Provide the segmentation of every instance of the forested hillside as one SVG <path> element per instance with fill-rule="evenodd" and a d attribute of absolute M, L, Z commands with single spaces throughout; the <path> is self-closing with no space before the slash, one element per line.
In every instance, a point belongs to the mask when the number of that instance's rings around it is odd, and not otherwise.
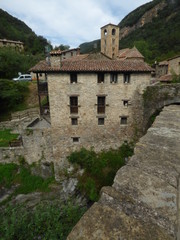
<path fill-rule="evenodd" d="M 44 52 L 44 49 L 47 44 L 48 44 L 47 40 L 43 37 L 41 36 L 37 36 L 25 23 L 14 17 L 10 15 L 6 12 L 1 9 L 0 10 L 0 39 L 6 39 L 18 41 L 18 40 L 23 42 L 24 43 L 25 51 L 31 52 L 33 54 L 41 53 Z"/>
<path fill-rule="evenodd" d="M 0 9 L 0 39 L 6 39 L 16 41 L 22 41 L 24 44 L 24 51 L 20 52 L 16 51 L 13 47 L 6 47 L 0 48 L 0 78 L 10 79 L 17 76 L 19 72 L 26 73 L 34 65 L 40 60 L 45 58 L 45 46 L 50 45 L 45 38 L 41 36 L 37 36 L 25 23 L 10 15 L 6 12 Z"/>
<path fill-rule="evenodd" d="M 152 63 L 156 60 L 163 60 L 170 57 L 180 54 L 180 0 L 155 0 L 151 2 L 143 5 L 130 13 L 119 23 L 120 29 L 120 35 L 122 29 L 126 28 L 126 30 L 133 28 L 132 32 L 129 31 L 128 35 L 124 37 L 120 40 L 120 49 L 128 47 L 132 47 L 135 45 L 140 51 L 144 55 L 147 62 Z M 81 52 L 84 53 L 95 51 L 94 46 L 94 42 L 96 42 L 99 50 L 100 50 L 100 39 L 92 42 L 86 43 L 80 45 Z M 152 15 L 152 18 L 150 22 L 148 22 L 142 26 L 138 26 L 137 22 L 146 22 L 147 13 L 151 11 L 151 9 L 155 8 L 157 9 L 159 4 L 163 5 L 162 9 L 157 10 L 157 15 L 156 17 Z"/>
<path fill-rule="evenodd" d="M 158 12 L 158 16 L 153 18 L 152 21 L 139 28 L 136 29 L 125 37 L 120 40 L 120 48 L 132 47 L 135 45 L 141 52 L 145 57 L 147 61 L 151 63 L 156 60 L 163 60 L 176 55 L 180 54 L 180 1 L 178 0 L 170 1 L 172 0 L 166 0 L 167 5 L 163 9 Z M 135 23 L 138 21 L 136 17 L 136 12 L 138 17 L 141 16 L 140 13 L 143 9 L 143 7 L 133 12 L 123 19 L 119 25 L 121 29 L 122 26 L 132 26 L 132 20 L 133 18 Z M 160 2 L 158 1 L 152 1 L 155 2 Z M 143 6 L 147 7 L 148 5 Z"/>

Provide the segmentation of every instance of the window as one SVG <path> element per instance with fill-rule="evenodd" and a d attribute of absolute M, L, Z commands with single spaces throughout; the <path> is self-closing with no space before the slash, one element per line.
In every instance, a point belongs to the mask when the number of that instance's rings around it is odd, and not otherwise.
<path fill-rule="evenodd" d="M 77 83 L 77 74 L 75 73 L 71 73 L 70 76 L 70 83 L 72 84 L 73 83 Z"/>
<path fill-rule="evenodd" d="M 104 73 L 98 73 L 98 83 L 104 83 Z"/>
<path fill-rule="evenodd" d="M 112 29 L 112 35 L 115 35 L 116 34 L 116 30 L 114 29 Z"/>
<path fill-rule="evenodd" d="M 110 76 L 110 83 L 117 83 L 117 78 L 118 80 L 117 76 L 117 73 L 112 73 Z"/>
<path fill-rule="evenodd" d="M 104 33 L 105 37 L 107 34 L 107 30 L 105 28 Z"/>
<path fill-rule="evenodd" d="M 71 118 L 71 124 L 74 125 L 78 125 L 78 118 Z"/>
<path fill-rule="evenodd" d="M 124 106 L 128 106 L 128 102 L 130 101 L 127 100 L 123 100 L 123 104 Z"/>
<path fill-rule="evenodd" d="M 124 83 L 126 84 L 130 83 L 130 74 L 124 74 Z"/>
<path fill-rule="evenodd" d="M 73 56 L 73 52 L 71 52 L 71 56 Z"/>
<path fill-rule="evenodd" d="M 74 96 L 70 97 L 70 114 L 78 114 L 78 97 L 77 96 Z"/>
<path fill-rule="evenodd" d="M 104 125 L 104 118 L 98 118 L 98 125 Z"/>
<path fill-rule="evenodd" d="M 120 118 L 120 124 L 125 125 L 127 124 L 127 117 L 124 116 Z"/>
<path fill-rule="evenodd" d="M 79 141 L 79 137 L 72 137 L 72 139 L 74 143 L 78 143 Z"/>
<path fill-rule="evenodd" d="M 97 99 L 97 113 L 100 114 L 104 114 L 105 112 L 105 96 L 98 96 Z"/>

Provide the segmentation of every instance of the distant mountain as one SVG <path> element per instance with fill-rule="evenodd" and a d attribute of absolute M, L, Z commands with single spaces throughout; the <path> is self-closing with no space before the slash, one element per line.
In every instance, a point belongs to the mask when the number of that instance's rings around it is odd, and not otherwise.
<path fill-rule="evenodd" d="M 5 39 L 17 41 L 22 41 L 24 44 L 25 50 L 30 52 L 33 54 L 40 53 L 44 52 L 45 46 L 49 44 L 45 38 L 41 36 L 37 36 L 25 23 L 14 17 L 9 14 L 1 9 L 0 10 L 0 39 Z"/>
<path fill-rule="evenodd" d="M 180 54 L 180 0 L 155 0 L 150 2 L 139 7 L 130 13 L 118 24 L 120 28 L 120 49 L 128 47 L 132 47 L 135 45 L 139 50 L 145 57 L 146 61 L 151 63 L 156 60 L 161 60 Z M 92 42 L 86 43 L 80 45 L 81 51 L 83 53 L 97 51 L 98 48 L 94 49 L 94 42 L 99 47 L 98 50 L 100 50 L 100 40 L 96 40 Z"/>

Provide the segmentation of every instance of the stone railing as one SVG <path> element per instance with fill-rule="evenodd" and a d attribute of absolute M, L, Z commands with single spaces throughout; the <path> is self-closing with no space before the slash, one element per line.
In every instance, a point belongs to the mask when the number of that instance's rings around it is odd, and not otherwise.
<path fill-rule="evenodd" d="M 115 239 L 128 240 L 126 239 L 139 240 L 167 240 L 180 239 L 180 189 L 179 185 L 180 169 L 180 163 L 179 159 L 180 155 L 180 124 L 179 120 L 180 116 L 180 105 L 165 107 L 145 136 L 140 139 L 135 148 L 135 153 L 129 161 L 126 166 L 122 167 L 117 173 L 112 187 L 104 187 L 101 191 L 101 199 L 91 207 L 85 214 L 74 228 L 66 240 L 84 240 L 88 239 L 93 240 L 101 239 L 106 240 Z"/>

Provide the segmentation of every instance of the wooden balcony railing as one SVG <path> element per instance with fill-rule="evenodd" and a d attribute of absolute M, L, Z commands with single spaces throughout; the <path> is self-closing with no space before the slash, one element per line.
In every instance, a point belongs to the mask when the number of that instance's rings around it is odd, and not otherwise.
<path fill-rule="evenodd" d="M 105 114 L 105 105 L 97 105 L 97 113 L 100 114 Z"/>
<path fill-rule="evenodd" d="M 73 114 L 78 114 L 78 106 L 70 106 L 70 113 Z"/>
<path fill-rule="evenodd" d="M 47 94 L 48 92 L 48 86 L 47 82 L 40 82 L 38 85 L 38 93 L 41 94 Z"/>

